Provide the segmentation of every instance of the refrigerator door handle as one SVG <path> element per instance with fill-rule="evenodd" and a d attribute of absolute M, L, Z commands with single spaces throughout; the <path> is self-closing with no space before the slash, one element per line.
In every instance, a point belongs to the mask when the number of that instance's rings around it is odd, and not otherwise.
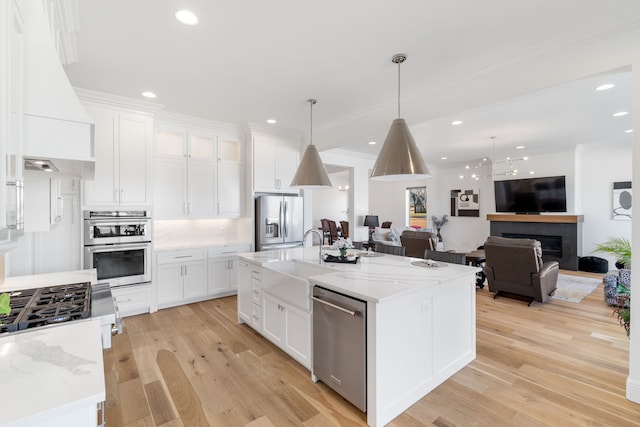
<path fill-rule="evenodd" d="M 283 211 L 283 201 L 280 201 L 279 206 L 279 222 L 278 226 L 281 228 L 278 232 L 278 236 L 280 237 L 280 233 L 283 232 L 284 228 L 283 226 L 284 222 Z"/>
<path fill-rule="evenodd" d="M 287 238 L 288 236 L 288 202 L 286 201 L 284 201 L 284 237 Z"/>

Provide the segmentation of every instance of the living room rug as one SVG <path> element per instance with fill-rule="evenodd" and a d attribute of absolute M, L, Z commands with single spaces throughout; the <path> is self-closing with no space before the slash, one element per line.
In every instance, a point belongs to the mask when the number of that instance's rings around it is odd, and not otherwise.
<path fill-rule="evenodd" d="M 569 275 L 559 274 L 556 289 L 552 295 L 553 299 L 576 303 L 578 303 L 597 288 L 601 281 L 600 279 L 587 278 Z"/>

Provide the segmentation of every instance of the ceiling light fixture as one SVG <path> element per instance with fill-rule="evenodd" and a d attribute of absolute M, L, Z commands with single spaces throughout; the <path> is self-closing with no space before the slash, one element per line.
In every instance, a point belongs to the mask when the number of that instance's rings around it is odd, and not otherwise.
<path fill-rule="evenodd" d="M 624 132 L 626 133 L 632 133 L 633 131 L 633 129 L 629 129 Z"/>
<path fill-rule="evenodd" d="M 456 120 L 451 122 L 451 125 L 456 126 L 463 124 L 463 121 L 459 120 Z"/>
<path fill-rule="evenodd" d="M 516 146 L 516 149 L 523 149 L 526 147 L 523 145 L 519 145 L 521 146 Z"/>
<path fill-rule="evenodd" d="M 617 112 L 613 114 L 613 117 L 620 117 L 628 115 L 628 112 L 624 111 L 619 111 L 621 112 Z"/>
<path fill-rule="evenodd" d="M 266 122 L 270 124 L 275 124 L 278 122 L 274 119 L 267 119 Z"/>
<path fill-rule="evenodd" d="M 309 189 L 332 188 L 331 182 L 317 150 L 312 141 L 312 131 L 313 115 L 312 117 L 313 106 L 317 101 L 314 99 L 308 99 L 310 106 L 310 143 L 306 148 L 296 172 L 291 183 L 291 187 L 305 189 Z"/>
<path fill-rule="evenodd" d="M 157 98 L 157 95 L 153 92 L 149 91 L 145 91 L 141 93 L 141 95 L 147 98 L 153 99 Z"/>
<path fill-rule="evenodd" d="M 180 22 L 186 25 L 190 25 L 191 26 L 196 25 L 200 22 L 199 21 L 198 17 L 192 12 L 188 10 L 181 10 L 175 13 L 175 15 L 176 19 Z"/>
<path fill-rule="evenodd" d="M 376 145 L 377 142 L 375 141 L 369 141 L 368 144 L 371 145 Z"/>
<path fill-rule="evenodd" d="M 443 160 L 447 160 L 449 158 L 447 156 L 443 156 L 439 159 Z"/>
<path fill-rule="evenodd" d="M 402 54 L 397 54 L 392 57 L 392 62 L 398 65 L 398 118 L 393 120 L 392 124 L 372 170 L 370 178 L 374 180 L 389 181 L 399 181 L 426 178 L 432 177 L 404 119 L 400 118 L 400 64 L 406 60 L 406 55 Z"/>
<path fill-rule="evenodd" d="M 607 83 L 609 84 L 604 84 L 597 87 L 596 88 L 595 90 L 598 91 L 603 91 L 608 90 L 616 86 L 613 84 Z"/>

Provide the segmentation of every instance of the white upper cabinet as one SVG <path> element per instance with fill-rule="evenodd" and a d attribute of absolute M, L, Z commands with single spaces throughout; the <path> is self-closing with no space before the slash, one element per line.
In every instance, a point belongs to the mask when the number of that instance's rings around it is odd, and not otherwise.
<path fill-rule="evenodd" d="M 18 237 L 22 235 L 23 220 L 22 159 L 23 124 L 23 111 L 24 23 L 17 0 L 8 0 L 0 2 L 0 61 L 0 244 L 0 254 L 5 252 L 12 247 Z"/>
<path fill-rule="evenodd" d="M 242 170 L 240 138 L 223 134 L 212 128 L 208 129 L 184 126 L 158 121 L 156 125 L 156 135 L 154 165 L 154 215 L 158 219 L 237 217 L 241 216 L 242 184 Z"/>
<path fill-rule="evenodd" d="M 151 169 L 150 165 L 153 121 L 151 115 L 130 112 L 91 105 L 86 105 L 86 109 L 95 122 L 95 180 L 84 181 L 84 191 L 83 204 L 88 207 L 148 207 L 151 203 L 150 176 Z"/>
<path fill-rule="evenodd" d="M 299 142 L 292 139 L 257 133 L 253 133 L 253 143 L 254 191 L 296 191 L 289 186 L 297 169 L 299 159 Z"/>

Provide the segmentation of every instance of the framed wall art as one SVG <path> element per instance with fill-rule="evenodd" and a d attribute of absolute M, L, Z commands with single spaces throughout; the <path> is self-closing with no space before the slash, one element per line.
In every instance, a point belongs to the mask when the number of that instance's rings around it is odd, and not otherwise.
<path fill-rule="evenodd" d="M 613 195 L 612 218 L 615 220 L 632 220 L 632 202 L 631 181 L 626 181 L 622 182 L 613 182 Z"/>
<path fill-rule="evenodd" d="M 479 189 L 462 190 L 458 189 L 456 190 L 451 190 L 451 216 L 480 217 L 479 206 Z"/>

